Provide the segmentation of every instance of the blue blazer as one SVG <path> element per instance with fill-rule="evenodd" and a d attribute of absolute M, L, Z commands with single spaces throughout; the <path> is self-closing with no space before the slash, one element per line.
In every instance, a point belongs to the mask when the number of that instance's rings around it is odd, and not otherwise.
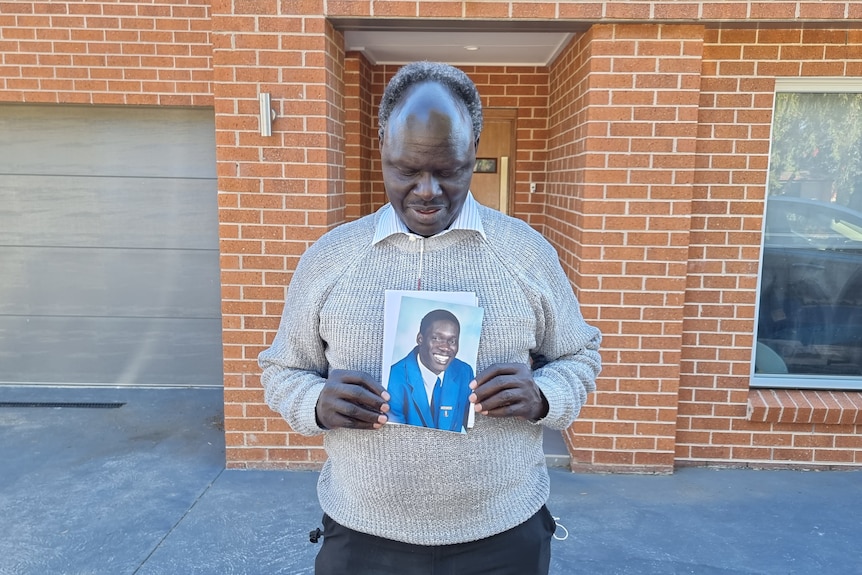
<path fill-rule="evenodd" d="M 393 365 L 390 372 L 387 390 L 390 395 L 388 419 L 392 422 L 435 428 L 429 405 L 429 400 L 418 364 L 418 345 L 405 357 Z M 440 412 L 438 429 L 460 432 L 465 429 L 470 406 L 469 399 L 470 392 L 469 383 L 475 378 L 471 366 L 454 357 L 446 370 L 443 382 L 441 405 L 437 406 Z"/>

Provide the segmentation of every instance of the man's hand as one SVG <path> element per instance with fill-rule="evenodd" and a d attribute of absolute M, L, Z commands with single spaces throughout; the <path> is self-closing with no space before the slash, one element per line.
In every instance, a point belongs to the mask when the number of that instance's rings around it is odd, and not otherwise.
<path fill-rule="evenodd" d="M 319 397 L 316 407 L 316 416 L 318 424 L 325 429 L 347 428 L 366 429 L 379 429 L 387 420 L 389 394 L 366 373 L 357 371 L 332 370 Z"/>
<path fill-rule="evenodd" d="M 533 380 L 530 367 L 520 363 L 508 363 L 506 364 L 495 364 L 482 371 L 469 386 L 474 391 L 469 398 L 475 411 L 491 417 L 522 417 L 531 421 L 536 421 L 546 416 L 549 408 L 547 400 Z"/>

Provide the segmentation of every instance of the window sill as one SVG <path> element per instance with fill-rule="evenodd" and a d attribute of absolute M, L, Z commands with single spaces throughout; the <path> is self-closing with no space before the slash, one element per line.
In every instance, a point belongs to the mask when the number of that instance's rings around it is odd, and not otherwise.
<path fill-rule="evenodd" d="M 862 424 L 862 392 L 817 390 L 765 389 L 751 389 L 748 398 L 747 420 L 755 422 L 847 425 Z"/>

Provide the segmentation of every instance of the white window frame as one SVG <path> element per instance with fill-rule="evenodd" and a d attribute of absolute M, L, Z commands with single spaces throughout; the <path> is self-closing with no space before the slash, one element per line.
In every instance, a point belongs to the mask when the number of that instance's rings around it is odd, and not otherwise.
<path fill-rule="evenodd" d="M 818 389 L 841 390 L 862 390 L 862 377 L 831 377 L 816 375 L 784 374 L 755 374 L 756 339 L 757 327 L 755 323 L 755 336 L 751 351 L 750 388 L 785 389 Z M 776 110 L 776 100 L 779 93 L 862 93 L 862 78 L 852 77 L 813 77 L 809 78 L 776 78 L 774 91 L 773 110 Z M 755 321 L 759 317 L 761 302 L 761 287 L 766 219 L 765 214 L 767 197 L 764 197 L 764 215 L 761 232 L 761 252 L 759 257 L 756 290 Z M 770 132 L 769 158 L 771 163 L 773 138 Z M 769 175 L 771 166 L 767 166 L 767 179 Z"/>

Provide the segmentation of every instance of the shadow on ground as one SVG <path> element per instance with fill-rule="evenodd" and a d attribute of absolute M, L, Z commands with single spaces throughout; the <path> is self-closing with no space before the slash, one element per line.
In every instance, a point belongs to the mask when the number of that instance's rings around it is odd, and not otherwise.
<path fill-rule="evenodd" d="M 0 386 L 0 551 L 0 575 L 135 575 L 310 574 L 318 546 L 308 543 L 307 532 L 318 525 L 321 512 L 315 496 L 316 473 L 225 470 L 221 389 L 32 388 Z M 862 573 L 862 471 L 824 472 L 682 469 L 670 476 L 576 474 L 554 467 L 549 507 L 570 536 L 553 542 L 552 574 L 575 574 L 775 574 Z M 28 402 L 124 404 L 120 406 L 35 407 L 21 405 Z"/>

